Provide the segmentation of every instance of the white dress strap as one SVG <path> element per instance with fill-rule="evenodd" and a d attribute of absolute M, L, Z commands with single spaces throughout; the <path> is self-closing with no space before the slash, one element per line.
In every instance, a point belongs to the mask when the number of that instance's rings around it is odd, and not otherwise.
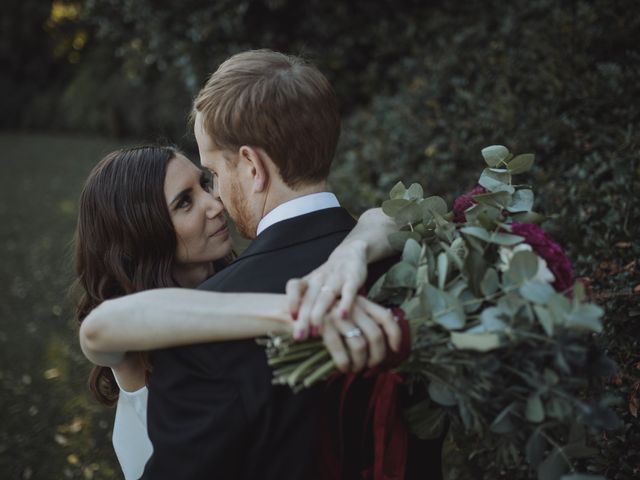
<path fill-rule="evenodd" d="M 134 391 L 127 391 L 121 388 L 114 371 L 114 376 L 120 388 L 120 392 L 116 408 L 112 439 L 113 446 L 126 480 L 136 480 L 141 477 L 145 466 L 153 451 L 152 445 L 147 432 L 147 407 L 148 391 L 146 386 Z"/>

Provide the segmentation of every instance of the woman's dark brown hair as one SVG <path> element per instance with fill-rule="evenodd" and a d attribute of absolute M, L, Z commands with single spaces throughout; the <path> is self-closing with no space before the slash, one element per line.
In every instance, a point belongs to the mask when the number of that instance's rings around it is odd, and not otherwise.
<path fill-rule="evenodd" d="M 106 300 L 147 289 L 177 286 L 172 274 L 175 257 L 177 240 L 164 195 L 164 182 L 168 163 L 179 153 L 172 147 L 145 146 L 115 151 L 104 157 L 94 168 L 85 182 L 79 201 L 79 214 L 75 238 L 75 265 L 78 283 L 83 292 L 76 309 L 76 317 L 81 323 L 91 310 Z M 111 406 L 117 401 L 119 390 L 110 367 L 95 366 L 90 375 L 89 384 L 92 391 L 100 402 Z M 142 355 L 147 366 L 146 355 Z"/>

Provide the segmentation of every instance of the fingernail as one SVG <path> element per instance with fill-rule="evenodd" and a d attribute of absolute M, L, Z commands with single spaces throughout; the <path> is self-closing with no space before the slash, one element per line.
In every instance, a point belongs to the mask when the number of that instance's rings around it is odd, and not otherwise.
<path fill-rule="evenodd" d="M 292 318 L 295 322 L 298 318 L 298 312 L 296 311 L 297 312 L 292 312 L 291 315 Z"/>
<path fill-rule="evenodd" d="M 341 313 L 341 318 L 344 320 L 348 319 L 349 315 L 349 314 L 348 310 L 344 309 L 343 309 Z"/>
<path fill-rule="evenodd" d="M 311 329 L 312 336 L 316 337 L 319 336 L 319 328 L 316 326 L 312 326 Z"/>

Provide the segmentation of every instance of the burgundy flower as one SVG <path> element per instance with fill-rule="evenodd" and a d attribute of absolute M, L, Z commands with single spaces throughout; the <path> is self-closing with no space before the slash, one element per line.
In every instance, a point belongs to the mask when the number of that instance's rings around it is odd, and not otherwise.
<path fill-rule="evenodd" d="M 478 186 L 469 192 L 458 197 L 454 202 L 453 208 L 454 218 L 455 223 L 464 223 L 466 220 L 464 213 L 466 209 L 477 203 L 473 200 L 473 196 L 478 194 L 487 193 L 487 191 L 483 186 Z"/>
<path fill-rule="evenodd" d="M 548 234 L 539 226 L 535 224 L 513 222 L 512 227 L 512 233 L 524 237 L 525 242 L 532 246 L 533 251 L 545 260 L 549 269 L 554 275 L 556 280 L 553 284 L 556 291 L 563 292 L 569 289 L 573 286 L 574 275 L 572 265 L 562 247 Z"/>

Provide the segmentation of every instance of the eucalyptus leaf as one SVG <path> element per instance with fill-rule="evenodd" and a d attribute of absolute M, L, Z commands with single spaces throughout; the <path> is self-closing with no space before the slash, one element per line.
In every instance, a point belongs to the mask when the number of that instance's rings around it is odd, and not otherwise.
<path fill-rule="evenodd" d="M 544 306 L 538 305 L 534 305 L 533 308 L 537 318 L 539 322 L 543 328 L 545 332 L 549 337 L 553 336 L 554 326 L 554 322 L 548 310 Z"/>
<path fill-rule="evenodd" d="M 499 288 L 499 279 L 496 270 L 492 268 L 488 268 L 485 273 L 481 281 L 480 286 L 481 291 L 484 296 L 490 296 L 494 294 Z"/>
<path fill-rule="evenodd" d="M 489 167 L 495 167 L 501 162 L 505 161 L 508 157 L 510 153 L 508 149 L 504 146 L 500 145 L 494 145 L 483 148 L 481 151 L 482 156 Z"/>
<path fill-rule="evenodd" d="M 401 307 L 405 314 L 405 318 L 408 320 L 424 317 L 425 313 L 424 309 L 418 297 L 412 297 L 404 302 Z"/>
<path fill-rule="evenodd" d="M 550 313 L 551 313 L 555 325 L 559 325 L 564 326 L 567 320 L 567 318 L 572 308 L 571 302 L 563 295 L 558 293 L 555 293 L 550 297 L 547 305 Z"/>
<path fill-rule="evenodd" d="M 535 469 L 543 459 L 544 453 L 547 447 L 547 443 L 545 439 L 537 428 L 530 436 L 525 447 L 525 456 L 528 463 Z"/>
<path fill-rule="evenodd" d="M 491 332 L 503 332 L 507 329 L 507 324 L 499 317 L 505 314 L 500 307 L 488 307 L 483 310 L 481 314 L 481 323 L 483 327 L 484 331 Z"/>
<path fill-rule="evenodd" d="M 466 259 L 464 269 L 467 276 L 473 292 L 478 297 L 482 296 L 481 283 L 487 268 L 487 264 L 483 255 L 474 250 L 475 251 L 470 251 Z"/>
<path fill-rule="evenodd" d="M 546 305 L 549 299 L 556 291 L 547 283 L 538 281 L 525 280 L 519 290 L 520 294 L 526 299 L 537 304 Z"/>
<path fill-rule="evenodd" d="M 382 203 L 382 210 L 386 215 L 395 219 L 395 215 L 403 208 L 410 204 L 410 201 L 402 198 L 397 198 L 395 199 L 388 200 Z"/>
<path fill-rule="evenodd" d="M 533 208 L 534 198 L 533 191 L 529 189 L 522 189 L 516 191 L 511 198 L 511 203 L 506 208 L 508 211 L 513 213 L 518 212 L 528 212 Z"/>
<path fill-rule="evenodd" d="M 474 201 L 481 204 L 488 205 L 493 207 L 504 208 L 511 203 L 512 198 L 511 194 L 505 191 L 499 191 L 497 192 L 492 192 L 475 195 L 473 197 Z"/>
<path fill-rule="evenodd" d="M 417 183 L 414 183 L 410 185 L 410 186 L 406 191 L 404 195 L 406 198 L 410 200 L 415 199 L 422 199 L 424 194 L 423 189 L 421 185 Z"/>
<path fill-rule="evenodd" d="M 538 480 L 559 480 L 564 473 L 571 467 L 564 458 L 561 452 L 556 448 L 554 448 L 544 461 L 538 466 L 537 472 Z"/>
<path fill-rule="evenodd" d="M 463 308 L 459 299 L 448 293 L 440 290 L 430 285 L 425 285 L 421 297 L 427 310 L 430 311 L 433 321 L 438 324 L 449 330 L 453 330 L 463 328 L 465 323 L 465 317 Z"/>
<path fill-rule="evenodd" d="M 386 274 L 384 274 L 377 279 L 369 290 L 368 294 L 368 298 L 372 300 L 381 302 L 385 300 L 386 298 L 385 292 L 383 290 L 383 285 L 386 280 Z"/>
<path fill-rule="evenodd" d="M 518 285 L 534 277 L 538 270 L 538 257 L 533 253 L 529 251 L 518 251 L 513 256 L 509 265 L 509 268 L 505 275 L 511 282 L 513 284 Z"/>
<path fill-rule="evenodd" d="M 600 320 L 604 313 L 602 308 L 594 304 L 579 304 L 574 306 L 567 318 L 566 326 L 569 328 L 590 330 L 600 334 L 603 328 L 602 323 Z"/>
<path fill-rule="evenodd" d="M 446 203 L 441 197 L 437 196 L 432 196 L 424 199 L 420 204 L 423 210 L 424 218 L 429 219 L 434 216 L 434 212 L 444 217 L 448 210 Z"/>
<path fill-rule="evenodd" d="M 513 408 L 513 404 L 511 404 L 498 414 L 491 424 L 490 426 L 490 430 L 495 433 L 500 434 L 505 434 L 509 433 L 513 431 L 515 427 L 511 419 L 511 411 Z"/>
<path fill-rule="evenodd" d="M 401 208 L 393 215 L 388 215 L 393 217 L 397 224 L 401 226 L 411 224 L 417 223 L 422 221 L 422 209 L 419 203 L 414 200 L 410 200 L 405 206 Z"/>
<path fill-rule="evenodd" d="M 457 349 L 464 350 L 471 350 L 481 352 L 485 352 L 493 350 L 501 346 L 501 339 L 499 334 L 495 333 L 465 333 L 451 332 L 451 342 Z"/>
<path fill-rule="evenodd" d="M 412 239 L 419 243 L 421 241 L 421 237 L 418 233 L 405 230 L 391 233 L 388 238 L 390 244 L 394 250 L 399 251 L 403 251 L 405 243 L 408 239 Z"/>
<path fill-rule="evenodd" d="M 504 246 L 512 246 L 522 242 L 524 238 L 520 236 L 506 233 L 496 232 L 488 232 L 485 228 L 474 226 L 460 228 L 460 232 L 482 240 L 489 243 L 492 243 Z"/>
<path fill-rule="evenodd" d="M 544 420 L 545 415 L 544 412 L 544 407 L 540 397 L 538 394 L 533 394 L 529 396 L 526 403 L 525 414 L 528 421 L 535 423 L 538 423 Z"/>
<path fill-rule="evenodd" d="M 524 154 L 518 155 L 510 161 L 508 163 L 508 168 L 512 174 L 518 174 L 523 173 L 529 170 L 532 166 L 535 158 L 533 154 L 527 153 L 529 154 Z"/>
<path fill-rule="evenodd" d="M 460 298 L 460 295 L 468 286 L 465 280 L 463 279 L 458 279 L 454 284 L 449 287 L 447 291 L 452 295 L 456 297 Z"/>
<path fill-rule="evenodd" d="M 433 217 L 436 224 L 435 233 L 438 238 L 443 241 L 450 243 L 453 241 L 456 228 L 455 224 L 450 222 L 437 212 L 433 211 Z"/>
<path fill-rule="evenodd" d="M 428 391 L 429 395 L 432 400 L 437 403 L 444 406 L 454 406 L 457 404 L 457 400 L 454 391 L 447 386 L 439 382 L 433 381 L 429 383 Z"/>
<path fill-rule="evenodd" d="M 409 238 L 405 243 L 402 255 L 402 260 L 410 264 L 417 266 L 420 260 L 421 254 L 421 246 L 414 238 Z"/>
<path fill-rule="evenodd" d="M 437 258 L 438 282 L 438 289 L 444 290 L 446 282 L 448 270 L 448 258 L 445 252 L 441 252 Z"/>
<path fill-rule="evenodd" d="M 493 171 L 487 168 L 483 172 L 478 182 L 483 187 L 492 192 L 501 192 L 503 191 L 512 194 L 515 192 L 515 188 L 511 184 L 511 175 L 508 171 L 502 172 Z"/>
<path fill-rule="evenodd" d="M 547 403 L 547 414 L 551 417 L 561 421 L 565 420 L 572 415 L 572 409 L 570 404 L 566 400 L 556 397 L 552 397 Z"/>
<path fill-rule="evenodd" d="M 391 190 L 389 195 L 391 200 L 392 199 L 398 199 L 403 198 L 406 192 L 406 188 L 402 181 L 398 181 Z"/>
<path fill-rule="evenodd" d="M 415 288 L 416 284 L 416 277 L 417 269 L 415 265 L 404 261 L 401 261 L 390 268 L 386 275 L 386 279 L 384 285 L 385 288 Z"/>
<path fill-rule="evenodd" d="M 580 281 L 576 281 L 573 286 L 572 292 L 573 294 L 573 300 L 574 304 L 577 303 L 584 303 L 587 301 L 587 297 L 586 290 L 584 284 Z"/>
<path fill-rule="evenodd" d="M 470 288 L 465 288 L 459 293 L 458 297 L 463 304 L 464 310 L 466 314 L 472 314 L 476 312 L 482 305 L 482 301 L 476 297 L 473 293 Z"/>

